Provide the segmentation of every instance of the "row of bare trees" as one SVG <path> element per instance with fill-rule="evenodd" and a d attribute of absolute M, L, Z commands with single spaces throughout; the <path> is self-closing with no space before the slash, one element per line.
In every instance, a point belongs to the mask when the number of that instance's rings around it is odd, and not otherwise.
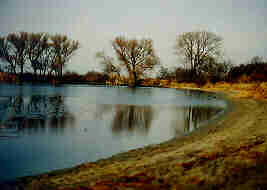
<path fill-rule="evenodd" d="M 74 41 L 63 35 L 50 35 L 46 33 L 33 33 L 22 32 L 18 33 L 13 33 L 9 34 L 5 37 L 0 37 L 0 59 L 2 59 L 0 70 L 4 70 L 13 74 L 19 74 L 22 83 L 25 70 L 34 73 L 35 78 L 43 78 L 50 76 L 62 77 L 63 68 L 80 45 L 78 41 Z M 231 62 L 223 60 L 223 39 L 215 33 L 204 31 L 195 31 L 193 32 L 186 32 L 179 35 L 177 37 L 174 49 L 176 54 L 181 58 L 184 67 L 176 69 L 176 77 L 178 81 L 205 82 L 208 80 L 216 81 L 225 79 L 231 69 Z M 119 36 L 112 41 L 112 46 L 117 59 L 106 55 L 102 50 L 95 55 L 103 67 L 104 75 L 112 78 L 116 77 L 122 79 L 121 72 L 128 73 L 128 84 L 133 87 L 137 86 L 142 78 L 148 73 L 152 71 L 157 66 L 161 66 L 159 72 L 161 78 L 173 78 L 173 74 L 168 74 L 168 69 L 163 67 L 160 63 L 160 59 L 156 54 L 153 45 L 152 39 L 129 39 L 125 37 Z M 252 62 L 262 62 L 258 56 Z"/>
<path fill-rule="evenodd" d="M 184 67 L 182 70 L 186 71 L 189 80 L 194 81 L 198 80 L 201 76 L 205 75 L 209 77 L 219 76 L 221 79 L 229 71 L 228 62 L 222 60 L 222 38 L 212 32 L 202 31 L 196 31 L 194 32 L 186 32 L 178 36 L 175 47 L 175 52 L 182 60 Z M 156 65 L 160 65 L 159 58 L 155 53 L 153 46 L 153 41 L 150 39 L 143 39 L 139 40 L 135 39 L 128 39 L 124 37 L 118 37 L 112 41 L 112 45 L 118 60 L 118 64 L 116 64 L 115 59 L 109 56 L 106 56 L 104 52 L 98 52 L 96 55 L 102 65 L 104 65 L 104 72 L 108 74 L 116 73 L 119 77 L 122 68 L 127 71 L 131 82 L 130 86 L 134 86 L 138 85 L 138 80 L 143 77 L 146 72 L 152 70 Z M 167 69 L 161 66 L 160 69 L 160 78 L 167 76 Z"/>
<path fill-rule="evenodd" d="M 33 72 L 35 77 L 39 76 L 40 77 L 52 76 L 53 74 L 58 77 L 61 77 L 62 75 L 63 68 L 77 49 L 79 48 L 79 42 L 77 41 L 69 40 L 67 36 L 58 34 L 54 35 L 50 35 L 46 33 L 36 33 L 20 32 L 18 33 L 11 33 L 4 37 L 0 37 L 0 50 L 1 68 L 7 72 L 13 74 L 19 74 L 20 83 L 24 82 L 23 81 L 23 75 L 25 71 L 29 72 Z"/>

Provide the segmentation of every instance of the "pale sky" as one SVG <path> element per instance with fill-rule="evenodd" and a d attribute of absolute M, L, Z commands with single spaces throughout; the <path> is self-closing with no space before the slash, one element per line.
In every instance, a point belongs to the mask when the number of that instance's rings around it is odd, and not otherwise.
<path fill-rule="evenodd" d="M 261 0 L 179 0 L 117 0 L 113 1 L 109 0 L 0 0 L 0 35 L 6 35 L 10 32 L 26 31 L 27 32 L 48 32 L 52 34 L 58 33 L 67 35 L 72 39 L 80 41 L 82 47 L 73 58 L 67 69 L 84 73 L 90 70 L 99 68 L 94 57 L 96 52 L 104 49 L 108 54 L 113 55 L 111 42 L 117 35 L 123 35 L 127 37 L 148 38 L 152 38 L 154 42 L 154 46 L 163 66 L 173 67 L 178 65 L 177 57 L 174 53 L 175 40 L 177 35 L 187 31 L 204 30 L 214 32 L 219 35 L 224 39 L 224 45 L 225 57 L 232 59 L 235 64 L 243 63 L 255 56 L 262 56 L 267 58 L 267 0 Z"/>

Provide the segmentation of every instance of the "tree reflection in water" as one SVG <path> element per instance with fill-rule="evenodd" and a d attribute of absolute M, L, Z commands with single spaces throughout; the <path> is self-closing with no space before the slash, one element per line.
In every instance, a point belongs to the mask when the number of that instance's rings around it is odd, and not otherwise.
<path fill-rule="evenodd" d="M 194 105 L 195 106 L 190 105 L 188 106 L 183 108 L 183 113 L 184 129 L 184 133 L 188 133 L 199 128 L 199 127 L 202 122 L 210 120 L 212 117 L 216 115 L 224 109 L 217 107 L 206 107 Z"/>
<path fill-rule="evenodd" d="M 115 109 L 115 113 L 111 126 L 113 132 L 115 133 L 119 133 L 123 131 L 131 132 L 135 131 L 139 132 L 143 134 L 147 134 L 151 125 L 151 123 L 153 116 L 153 110 L 151 106 L 145 105 L 147 106 L 135 105 L 116 105 Z"/>
<path fill-rule="evenodd" d="M 192 105 L 188 105 L 181 107 L 177 107 L 174 105 L 123 105 L 101 104 L 97 104 L 89 110 L 88 113 L 84 119 L 90 118 L 93 120 L 105 120 L 106 116 L 109 117 L 108 122 L 113 133 L 118 134 L 125 132 L 130 133 L 137 133 L 144 135 L 148 135 L 152 122 L 154 127 L 159 127 L 160 133 L 170 133 L 177 136 L 181 136 L 194 130 L 199 128 L 200 124 L 210 119 L 224 109 L 222 108 L 214 106 Z M 65 104 L 63 96 L 46 96 L 34 95 L 32 96 L 25 96 L 3 97 L 0 100 L 0 133 L 5 129 L 13 129 L 25 133 L 33 133 L 44 132 L 47 130 L 57 133 L 64 132 L 64 129 L 68 126 L 75 126 L 75 118 L 73 114 L 68 111 L 68 107 Z M 80 115 L 76 113 L 76 117 L 81 120 Z"/>
<path fill-rule="evenodd" d="M 32 96 L 15 96 L 6 98 L 5 106 L 1 108 L 0 113 L 3 113 L 1 120 L 0 119 L 1 128 L 11 129 L 15 129 L 22 132 L 32 133 L 44 131 L 48 128 L 55 130 L 64 130 L 65 127 L 70 125 L 74 127 L 74 122 L 75 120 L 74 115 L 68 112 L 66 105 L 64 103 L 64 96 L 52 96 L 54 97 L 34 95 Z"/>
<path fill-rule="evenodd" d="M 114 134 L 119 134 L 123 132 L 133 133 L 138 132 L 144 135 L 147 135 L 151 126 L 152 121 L 155 126 L 161 129 L 163 133 L 168 131 L 170 126 L 174 131 L 175 136 L 182 136 L 194 130 L 199 128 L 202 123 L 209 120 L 224 109 L 219 107 L 214 107 L 194 105 L 190 105 L 182 107 L 164 106 L 154 105 L 156 106 L 144 105 L 98 105 L 96 113 L 97 118 L 101 119 L 105 119 L 104 115 L 108 115 L 108 113 L 112 113 L 111 120 L 111 129 Z M 172 123 L 168 123 L 169 120 Z M 165 126 L 158 126 L 163 125 Z"/>

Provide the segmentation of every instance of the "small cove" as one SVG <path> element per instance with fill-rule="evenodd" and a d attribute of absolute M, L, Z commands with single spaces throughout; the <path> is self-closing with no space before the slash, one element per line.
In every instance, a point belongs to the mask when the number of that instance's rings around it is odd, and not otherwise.
<path fill-rule="evenodd" d="M 37 174 L 57 169 L 68 168 L 86 162 L 93 161 L 132 149 L 163 142 L 175 137 L 184 136 L 198 128 L 204 123 L 215 117 L 226 109 L 227 105 L 226 101 L 217 97 L 213 94 L 196 91 L 155 88 L 142 88 L 132 89 L 124 87 L 100 87 L 77 85 L 68 85 L 60 87 L 26 85 L 22 87 L 11 85 L 0 85 L 0 165 L 0 181 L 11 180 L 17 177 Z"/>

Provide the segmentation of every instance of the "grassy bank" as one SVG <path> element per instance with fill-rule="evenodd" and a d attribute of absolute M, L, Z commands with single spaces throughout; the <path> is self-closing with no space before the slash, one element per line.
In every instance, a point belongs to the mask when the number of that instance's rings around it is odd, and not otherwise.
<path fill-rule="evenodd" d="M 267 99 L 267 82 L 259 82 L 239 83 L 231 83 L 221 82 L 213 84 L 211 83 L 207 83 L 204 85 L 198 85 L 194 83 L 181 83 L 166 81 L 163 80 L 159 82 L 159 86 L 161 87 L 172 88 L 181 88 L 198 89 L 216 92 L 223 92 L 228 93 L 229 96 L 237 98 L 251 98 L 260 100 Z"/>
<path fill-rule="evenodd" d="M 265 98 L 265 88 L 264 84 L 228 84 L 223 83 L 215 85 L 207 85 L 203 86 L 203 90 L 229 92 L 229 98 L 235 108 L 217 121 L 206 126 L 199 131 L 195 132 L 190 136 L 172 140 L 158 145 L 153 145 L 143 148 L 134 150 L 92 163 L 86 163 L 71 169 L 57 171 L 34 177 L 22 178 L 16 183 L 21 189 L 34 190 L 106 190 L 110 189 L 117 190 L 127 189 L 138 190 L 175 189 L 179 190 L 206 189 L 224 189 L 228 190 L 233 189 L 237 190 L 252 189 L 267 189 L 267 130 L 266 126 L 267 120 L 267 104 L 265 100 L 257 100 L 246 97 Z M 183 84 L 182 88 L 200 88 L 192 84 Z M 170 83 L 167 87 L 180 88 L 182 84 Z"/>

